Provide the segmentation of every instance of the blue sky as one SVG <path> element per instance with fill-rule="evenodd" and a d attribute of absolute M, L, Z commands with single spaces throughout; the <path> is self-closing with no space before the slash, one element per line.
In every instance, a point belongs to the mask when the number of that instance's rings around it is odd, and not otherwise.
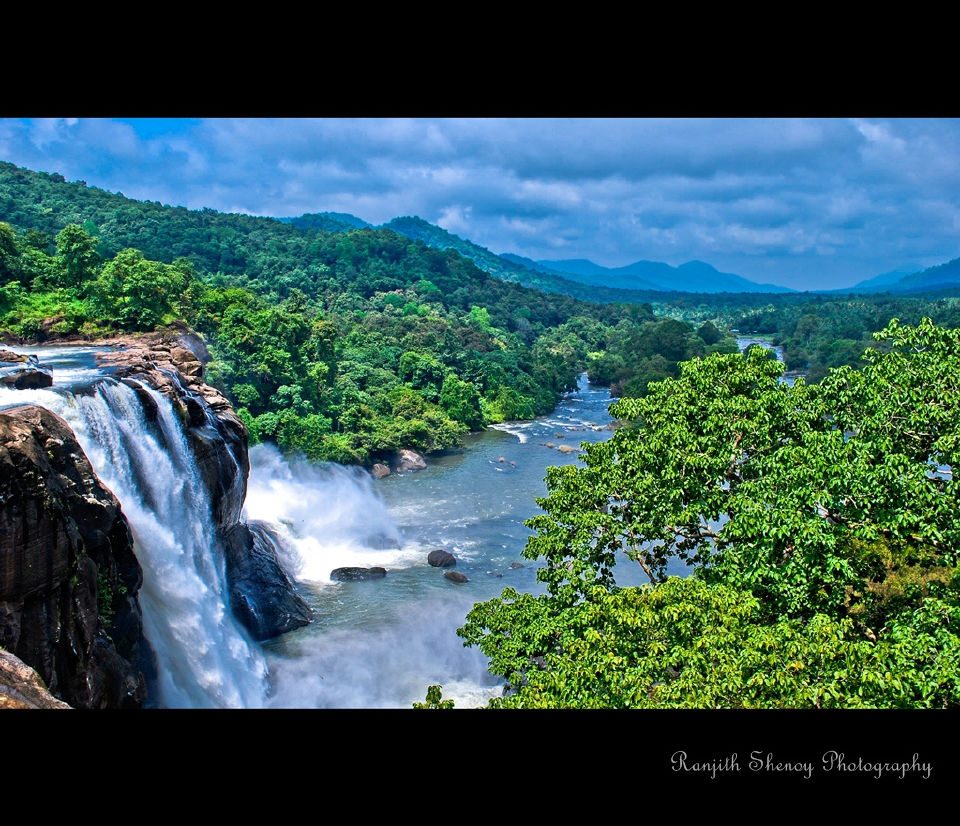
<path fill-rule="evenodd" d="M 277 216 L 326 211 L 350 212 L 376 224 L 401 215 L 416 215 L 500 253 L 513 252 L 536 259 L 588 258 L 610 267 L 645 259 L 679 264 L 696 258 L 751 279 L 805 289 L 841 287 L 901 266 L 919 269 L 960 256 L 960 120 L 948 119 L 306 119 L 0 119 L 0 158 L 26 168 L 53 172 L 132 197 L 188 207 Z"/>

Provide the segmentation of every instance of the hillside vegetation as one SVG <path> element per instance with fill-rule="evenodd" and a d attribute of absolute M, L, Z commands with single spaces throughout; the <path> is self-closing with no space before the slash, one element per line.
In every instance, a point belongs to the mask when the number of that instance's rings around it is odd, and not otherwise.
<path fill-rule="evenodd" d="M 491 423 L 546 414 L 584 369 L 595 379 L 641 390 L 649 380 L 674 374 L 678 360 L 735 345 L 712 330 L 706 341 L 692 324 L 656 320 L 648 305 L 594 304 L 526 288 L 494 278 L 454 251 L 436 250 L 386 229 L 363 228 L 340 233 L 300 227 L 270 219 L 189 210 L 133 200 L 49 175 L 0 164 L 0 206 L 7 222 L 0 226 L 0 335 L 25 342 L 76 336 L 92 339 L 120 331 L 143 331 L 181 318 L 207 336 L 214 356 L 206 377 L 231 397 L 254 440 L 267 439 L 315 459 L 368 463 L 405 447 L 434 452 L 456 446 L 464 433 Z"/>

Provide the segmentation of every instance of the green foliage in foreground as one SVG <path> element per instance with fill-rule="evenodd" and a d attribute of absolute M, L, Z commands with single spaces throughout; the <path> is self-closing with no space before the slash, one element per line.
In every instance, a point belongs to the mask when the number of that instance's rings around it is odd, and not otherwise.
<path fill-rule="evenodd" d="M 631 425 L 585 451 L 585 466 L 548 469 L 548 496 L 538 501 L 544 513 L 527 523 L 535 530 L 523 555 L 546 560 L 538 576 L 547 589 L 540 597 L 509 590 L 472 610 L 459 634 L 491 658 L 491 671 L 507 680 L 508 691 L 490 705 L 509 707 L 950 707 L 960 705 L 960 576 L 957 571 L 960 524 L 957 485 L 943 466 L 956 467 L 960 442 L 960 332 L 937 328 L 926 318 L 915 328 L 892 323 L 877 337 L 891 344 L 889 351 L 868 350 L 863 370 L 835 369 L 817 386 L 779 384 L 780 366 L 754 349 L 742 356 L 720 354 L 682 364 L 679 378 L 654 384 L 645 399 L 624 399 L 611 410 Z M 643 566 L 652 584 L 638 588 L 617 588 L 612 571 L 623 554 Z M 690 579 L 665 576 L 670 558 L 684 559 L 695 568 Z"/>

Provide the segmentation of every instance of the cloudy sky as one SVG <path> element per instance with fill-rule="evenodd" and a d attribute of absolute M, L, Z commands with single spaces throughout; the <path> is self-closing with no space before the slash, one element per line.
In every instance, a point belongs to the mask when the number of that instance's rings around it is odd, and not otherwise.
<path fill-rule="evenodd" d="M 938 119 L 611 119 L 7 119 L 0 119 L 0 160 L 65 176 L 132 197 L 188 207 L 276 216 L 328 211 L 350 212 L 376 225 L 402 215 L 416 215 L 499 253 L 513 252 L 536 259 L 586 258 L 610 267 L 645 259 L 677 265 L 696 258 L 753 280 L 804 289 L 842 287 L 902 266 L 918 269 L 960 257 L 960 120 Z"/>

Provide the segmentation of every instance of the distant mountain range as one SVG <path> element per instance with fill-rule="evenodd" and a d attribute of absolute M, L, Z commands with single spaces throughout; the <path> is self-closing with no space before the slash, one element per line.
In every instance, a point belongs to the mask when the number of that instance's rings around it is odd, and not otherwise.
<path fill-rule="evenodd" d="M 850 292 L 890 292 L 896 294 L 919 293 L 960 286 L 960 257 L 917 272 L 911 272 L 904 270 L 894 271 L 860 283 L 851 288 Z M 900 277 L 893 280 L 885 280 L 888 276 L 899 275 Z"/>
<path fill-rule="evenodd" d="M 785 293 L 796 291 L 778 285 L 757 283 L 731 273 L 723 273 L 703 261 L 691 261 L 677 267 L 661 262 L 643 261 L 617 268 L 604 267 L 586 259 L 536 261 L 513 254 L 497 254 L 467 239 L 462 238 L 415 216 L 397 217 L 380 226 L 439 249 L 452 249 L 473 260 L 478 267 L 502 279 L 549 292 L 561 293 L 588 300 L 611 301 L 650 301 L 653 293 L 675 292 L 730 293 L 751 292 Z M 300 228 L 344 231 L 373 226 L 361 218 L 345 213 L 326 212 L 279 219 Z"/>
<path fill-rule="evenodd" d="M 760 284 L 734 274 L 721 272 L 708 263 L 696 260 L 674 267 L 666 263 L 643 260 L 617 268 L 604 267 L 586 259 L 569 259 L 565 260 L 542 260 L 525 264 L 573 276 L 584 283 L 624 289 L 641 289 L 711 293 L 726 292 L 768 292 L 772 293 L 795 292 L 791 289 L 773 284 Z M 502 257 L 515 261 L 530 261 L 511 254 L 506 254 Z"/>
<path fill-rule="evenodd" d="M 453 249 L 473 260 L 478 267 L 502 279 L 549 292 L 595 301 L 650 301 L 663 292 L 736 293 L 788 293 L 796 290 L 772 284 L 754 282 L 735 274 L 721 272 L 708 263 L 694 260 L 675 267 L 666 263 L 642 260 L 622 267 L 610 268 L 599 265 L 587 259 L 535 260 L 511 253 L 499 255 L 473 242 L 453 234 L 418 217 L 406 216 L 394 219 L 380 226 L 439 249 Z M 851 287 L 816 291 L 824 293 L 875 293 L 912 294 L 960 286 L 960 258 L 919 271 L 906 265 L 858 283 Z M 358 217 L 347 213 L 326 212 L 279 219 L 300 228 L 340 232 L 374 226 Z"/>

